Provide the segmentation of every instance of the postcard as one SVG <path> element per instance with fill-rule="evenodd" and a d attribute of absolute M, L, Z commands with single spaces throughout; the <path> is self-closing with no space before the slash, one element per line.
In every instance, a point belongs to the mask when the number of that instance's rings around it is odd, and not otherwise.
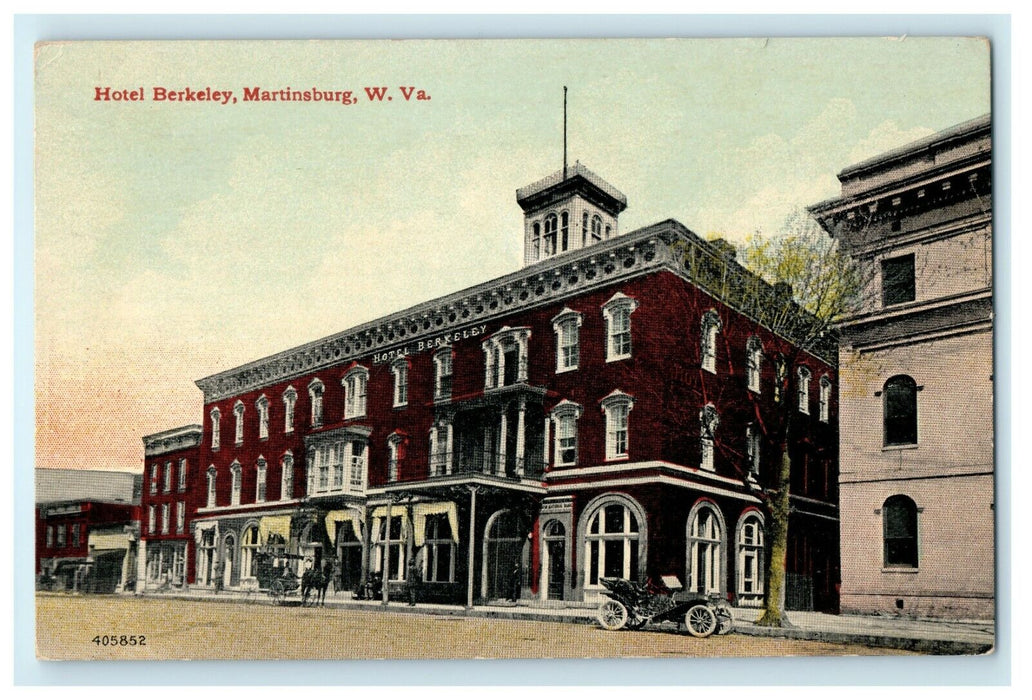
<path fill-rule="evenodd" d="M 335 41 L 82 41 L 37 44 L 35 59 L 36 654 L 42 659 L 395 659 L 984 654 L 995 647 L 992 111 L 989 42 L 981 37 Z"/>

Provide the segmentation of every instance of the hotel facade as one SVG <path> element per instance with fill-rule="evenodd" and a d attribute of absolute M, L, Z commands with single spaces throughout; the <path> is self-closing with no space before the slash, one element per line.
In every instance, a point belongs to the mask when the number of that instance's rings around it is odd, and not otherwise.
<path fill-rule="evenodd" d="M 793 403 L 792 503 L 788 553 L 788 607 L 834 611 L 838 608 L 837 370 L 835 348 L 804 354 L 757 319 L 785 294 L 743 270 L 725 244 L 705 242 L 673 219 L 621 234 L 617 220 L 627 203 L 624 195 L 579 163 L 516 192 L 524 217 L 524 267 L 513 273 L 196 382 L 204 395 L 203 425 L 168 431 L 197 442 L 147 448 L 147 473 L 157 486 L 144 487 L 143 513 L 154 511 L 158 532 L 144 524 L 147 551 L 168 550 L 140 584 L 153 587 L 168 556 L 181 573 L 175 586 L 260 589 L 259 561 L 270 556 L 295 569 L 313 566 L 333 571 L 332 595 L 352 595 L 372 575 L 385 576 L 392 595 L 417 582 L 421 600 L 472 604 L 507 598 L 595 605 L 605 576 L 647 581 L 675 575 L 687 589 L 725 596 L 741 606 L 759 606 L 763 599 L 768 515 L 765 503 L 773 488 L 781 448 L 770 433 L 783 402 Z M 167 532 L 161 503 L 183 501 L 182 520 L 171 504 Z M 183 483 L 163 474 L 187 464 Z"/>

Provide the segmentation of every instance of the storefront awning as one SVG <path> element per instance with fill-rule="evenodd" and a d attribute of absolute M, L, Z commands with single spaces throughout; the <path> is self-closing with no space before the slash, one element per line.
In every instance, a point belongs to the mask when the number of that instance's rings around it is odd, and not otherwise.
<path fill-rule="evenodd" d="M 125 550 L 129 548 L 129 536 L 126 532 L 114 533 L 106 533 L 90 532 L 88 539 L 88 547 L 97 550 Z"/>
<path fill-rule="evenodd" d="M 327 513 L 325 520 L 325 528 L 330 542 L 336 544 L 337 528 L 338 524 L 350 523 L 351 527 L 356 539 L 362 541 L 362 513 L 353 509 L 347 509 L 343 510 L 334 510 Z"/>
<path fill-rule="evenodd" d="M 284 543 L 288 542 L 290 538 L 290 534 L 291 516 L 287 515 L 281 516 L 267 516 L 260 519 L 258 528 L 259 542 L 263 545 L 268 545 L 269 535 L 277 535 L 283 538 Z"/>
<path fill-rule="evenodd" d="M 445 514 L 448 518 L 452 539 L 457 541 L 458 529 L 458 520 L 456 504 L 452 502 L 434 502 L 432 503 L 417 503 L 413 507 L 414 545 L 418 547 L 423 546 L 425 541 L 426 521 L 427 516 Z"/>

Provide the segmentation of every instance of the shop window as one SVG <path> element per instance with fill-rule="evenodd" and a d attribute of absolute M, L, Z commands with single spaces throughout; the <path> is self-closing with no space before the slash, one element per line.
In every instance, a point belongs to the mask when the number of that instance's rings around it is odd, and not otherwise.
<path fill-rule="evenodd" d="M 588 514 L 584 538 L 585 546 L 586 588 L 597 588 L 601 586 L 600 579 L 613 577 L 637 581 L 640 575 L 643 537 L 639 513 L 621 501 L 607 501 Z"/>
<path fill-rule="evenodd" d="M 456 543 L 447 514 L 426 515 L 425 532 L 424 580 L 429 583 L 449 583 L 455 581 L 455 563 Z"/>
<path fill-rule="evenodd" d="M 404 535 L 403 518 L 400 514 L 391 516 L 388 528 L 387 517 L 380 517 L 375 519 L 373 550 L 374 555 L 373 560 L 374 571 L 383 574 L 386 569 L 385 580 L 399 582 L 405 580 L 407 566 Z"/>
<path fill-rule="evenodd" d="M 736 579 L 740 602 L 760 604 L 764 590 L 764 565 L 765 557 L 764 528 L 762 519 L 754 510 L 742 517 L 739 526 L 739 532 L 737 540 L 737 554 L 736 561 L 738 569 Z"/>
<path fill-rule="evenodd" d="M 722 556 L 724 537 L 724 529 L 722 519 L 713 505 L 707 502 L 696 504 L 690 516 L 688 534 L 687 578 L 689 591 L 704 594 L 722 593 L 722 570 L 723 561 Z"/>

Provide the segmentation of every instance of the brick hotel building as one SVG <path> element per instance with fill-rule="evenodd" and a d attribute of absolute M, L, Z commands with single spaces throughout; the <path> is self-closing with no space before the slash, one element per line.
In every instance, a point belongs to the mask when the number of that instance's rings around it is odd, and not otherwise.
<path fill-rule="evenodd" d="M 764 594 L 765 490 L 773 487 L 779 448 L 766 433 L 782 400 L 793 402 L 793 490 L 788 561 L 788 607 L 836 611 L 838 568 L 836 349 L 806 355 L 756 320 L 763 305 L 785 298 L 741 268 L 726 244 L 705 242 L 673 219 L 622 234 L 617 227 L 626 197 L 579 163 L 516 192 L 525 216 L 524 267 L 516 272 L 196 382 L 204 395 L 203 424 L 148 437 L 140 582 L 150 588 L 167 584 L 256 590 L 258 554 L 293 554 L 296 566 L 332 564 L 335 590 L 347 596 L 373 573 L 385 574 L 395 593 L 415 574 L 424 600 L 473 604 L 518 595 L 523 599 L 594 604 L 604 575 L 641 579 L 675 575 L 690 589 L 726 595 L 740 605 L 759 606 Z M 798 367 L 779 366 L 779 357 L 802 357 Z"/>

